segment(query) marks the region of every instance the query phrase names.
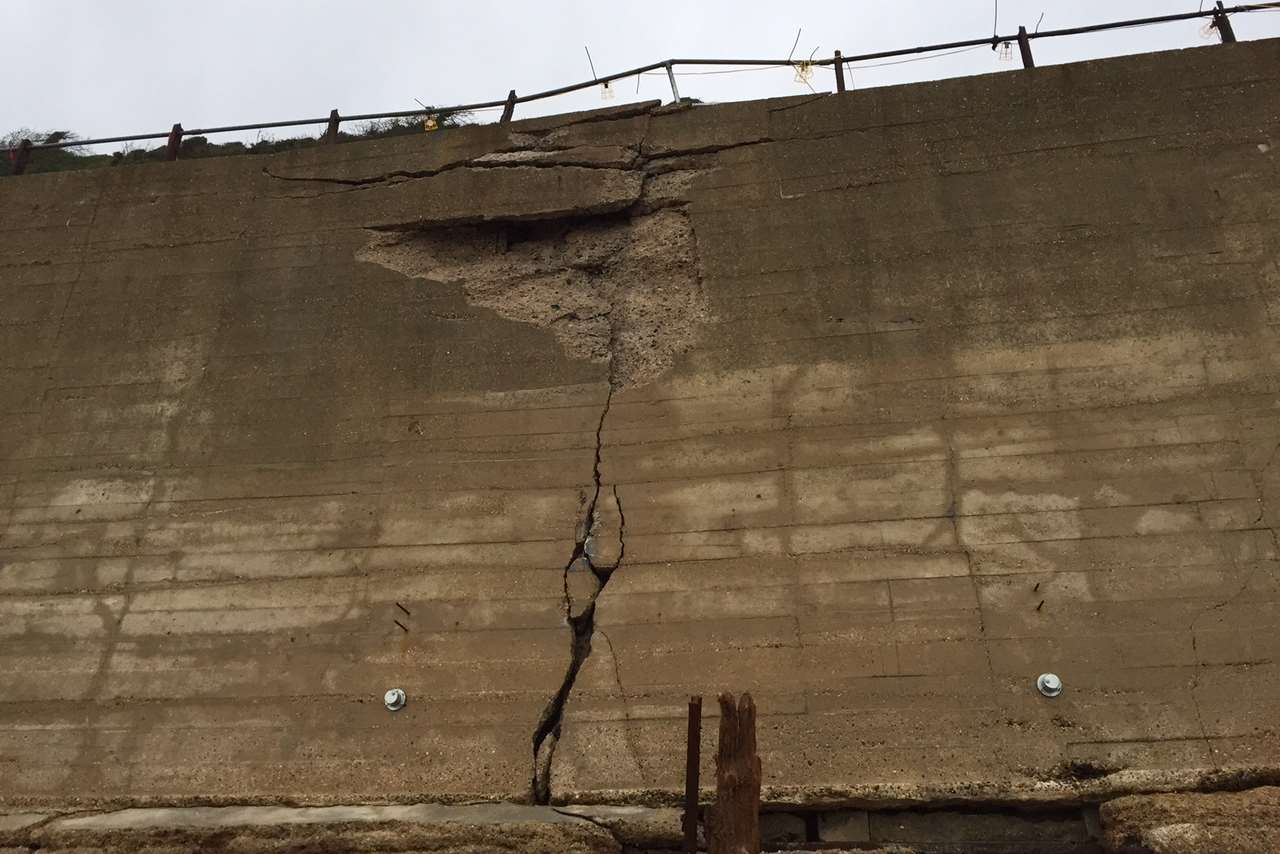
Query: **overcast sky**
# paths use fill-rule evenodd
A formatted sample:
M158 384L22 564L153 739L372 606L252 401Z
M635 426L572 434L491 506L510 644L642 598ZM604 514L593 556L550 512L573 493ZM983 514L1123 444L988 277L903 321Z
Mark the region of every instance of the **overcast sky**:
M485 0L216 0L199 4L158 0L106 3L99 0L27 0L6 5L3 43L8 84L0 103L0 133L19 127L72 130L85 137L165 130L176 121L192 127L323 116L333 107L347 114L412 109L416 98L432 106L501 99L511 87L524 94L591 78L585 44L600 76L670 57L785 58L802 29L795 56L851 54L989 36L992 32L994 0L824 0L760 2L756 0L528 0L522 3ZM999 0L999 33L1016 32L1018 24L1049 29L1198 9L1200 0ZM1038 64L1215 44L1201 32L1200 20L1092 35L1033 42ZM854 84L862 88L1018 68L1017 50L1009 63L985 47L925 60L855 69ZM808 92L786 68L679 77L680 94L708 101L741 100ZM666 77L660 74L618 82L612 103L671 96ZM517 117L602 106L596 89L518 107ZM1234 16L1235 30L1241 40L1280 36L1280 11ZM816 69L810 82L820 92L834 87L831 71Z

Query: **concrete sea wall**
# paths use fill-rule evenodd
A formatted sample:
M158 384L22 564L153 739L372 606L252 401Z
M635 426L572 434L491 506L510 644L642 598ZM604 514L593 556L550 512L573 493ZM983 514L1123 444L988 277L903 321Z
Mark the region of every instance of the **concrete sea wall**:
M78 805L505 800L673 803L682 784L686 697L750 689L758 702L766 797L778 804L1071 803L1135 791L1232 787L1280 772L1280 451L1280 42L1258 42L835 95L673 109L654 104L293 152L4 179L0 193L0 805L39 811ZM1033 685L1044 670L1060 674L1066 691L1048 700ZM391 714L380 699L390 686L406 690L408 706ZM710 779L714 724L701 753Z

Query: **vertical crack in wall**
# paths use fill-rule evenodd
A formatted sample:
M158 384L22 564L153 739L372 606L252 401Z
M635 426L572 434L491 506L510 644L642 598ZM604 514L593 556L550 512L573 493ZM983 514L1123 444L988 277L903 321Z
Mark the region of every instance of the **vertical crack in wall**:
M603 487L601 468L604 427L616 385L611 371L609 391L596 428L592 492L577 530L575 545L564 569L564 604L566 619L571 630L570 662L560 687L544 709L533 735L533 770L531 784L532 800L538 804L549 804L551 799L551 772L555 749L561 734L564 711L582 665L591 654L596 602L613 573L621 564L625 552L624 519L616 485L611 488L619 517L617 558L609 563L597 563L600 553L597 536L603 523L599 507ZM576 602L575 590L581 588L578 578L588 580L588 591L582 603Z
M625 555L625 518L616 484L606 491L601 471L604 427L616 391L654 380L691 346L710 313L699 270L695 241L684 198L699 169L674 168L645 175L639 199L628 212L458 225L381 229L358 257L413 277L460 287L468 303L492 310L501 317L546 328L569 356L607 364L608 391L596 428L592 481L563 574L563 609L571 632L569 664L560 685L543 710L532 736L531 799L540 805L551 802L552 764L566 709L581 668L591 654L598 598Z

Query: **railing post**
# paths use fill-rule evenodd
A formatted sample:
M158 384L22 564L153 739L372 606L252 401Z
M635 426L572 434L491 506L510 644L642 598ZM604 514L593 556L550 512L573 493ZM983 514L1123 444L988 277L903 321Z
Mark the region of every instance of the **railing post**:
M183 136L183 129L180 123L174 124L168 137L166 147L166 160L173 161L177 159Z
M32 148L32 143L30 139L24 138L20 143L13 155L13 160L12 175L19 175L23 174L29 161Z
M673 96L673 103L678 104L680 101L680 97L671 61L665 64L665 65L669 81Z
M340 121L339 111L336 108L331 110L325 136L323 140L325 144L337 144Z
M841 51L836 50L834 54L834 66L836 78L837 93L843 93L846 91L846 86L843 67L843 60Z
M510 123L512 119L517 96L516 91L513 89L509 91L499 123L504 124Z
M1217 29L1222 43L1235 43L1237 40L1231 23L1225 11L1224 5L1222 1L1218 0L1215 13L1213 17L1213 22L1212 26Z
M1035 64L1030 45L1030 40L1026 28L1020 25L1017 37L1024 69L1034 68Z
M683 832L683 847L686 854L694 854L698 849L698 815L702 697L694 696L689 699L688 710L684 814L682 826Z

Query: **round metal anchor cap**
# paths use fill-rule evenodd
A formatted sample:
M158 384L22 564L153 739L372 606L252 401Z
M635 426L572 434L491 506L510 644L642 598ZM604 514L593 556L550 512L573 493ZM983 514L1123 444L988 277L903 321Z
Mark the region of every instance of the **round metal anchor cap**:
M1037 678L1036 685L1041 694L1047 697L1056 697L1062 693L1063 689L1063 685L1060 677L1052 673L1044 673Z
M406 702L406 694L401 688L392 688L385 692L384 697L384 705L390 711L397 711L405 706Z

